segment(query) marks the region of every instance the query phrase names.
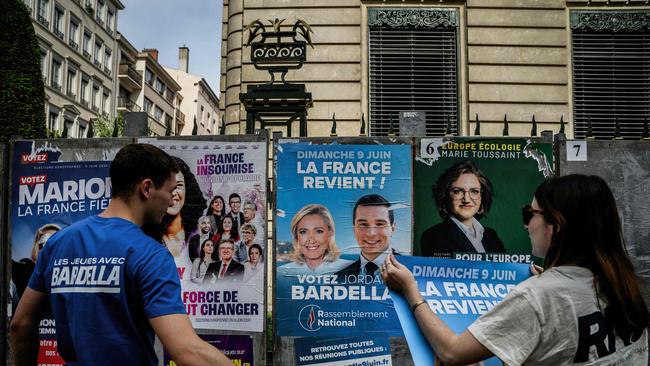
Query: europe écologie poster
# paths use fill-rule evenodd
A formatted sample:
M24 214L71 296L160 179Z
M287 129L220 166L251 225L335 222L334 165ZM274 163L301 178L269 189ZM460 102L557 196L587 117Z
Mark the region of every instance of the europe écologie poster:
M182 287L182 298L194 328L253 331L259 332L263 331L264 308L264 286L266 254L266 164L267 150L265 142L230 142L140 139L157 146L172 156L180 168L176 176L177 186L172 195L173 202L164 216L161 225L155 228L146 228L146 232L167 247L175 259Z
M553 147L551 142L545 142L538 138L506 138L451 137L447 138L420 138L414 165L414 255L471 260L484 260L502 262L528 262L532 260L530 242L522 220L522 206L530 204L535 189L543 180L553 174Z
M47 144L38 145L34 142L20 141L14 144L14 153L12 159L11 222L12 276L10 286L10 298L11 306L9 310L12 314L33 273L40 252L47 243L48 238L56 232L83 218L99 213L108 206L111 196L111 187L109 173L110 161L119 148L108 149L100 153L102 160L80 161L81 155ZM54 319L47 315L39 324L39 346L38 365L62 365L65 361L58 355Z
M276 271L274 312L279 336L310 336L314 337L369 334L385 334L398 336L402 334L388 291L382 282L378 268L389 253L408 255L411 251L411 204L412 150L409 144L360 143L356 144L320 144L290 140L280 140L276 147L277 208L275 213L276 235Z

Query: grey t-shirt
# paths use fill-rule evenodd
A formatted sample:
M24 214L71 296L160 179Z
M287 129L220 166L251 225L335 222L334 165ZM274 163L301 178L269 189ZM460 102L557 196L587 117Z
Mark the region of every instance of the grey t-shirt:
M602 299L597 301L593 274L586 268L570 266L552 267L540 275L526 280L513 289L509 295L489 312L478 319L468 329L477 340L508 365L647 365L648 359L647 330L633 338L633 343L626 345L620 337L616 336L613 343L610 339L614 332L605 321L603 314L607 303Z

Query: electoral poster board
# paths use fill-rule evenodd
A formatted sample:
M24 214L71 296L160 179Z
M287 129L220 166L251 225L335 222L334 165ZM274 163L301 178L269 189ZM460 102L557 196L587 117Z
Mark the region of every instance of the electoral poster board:
M446 138L419 138L414 166L414 255L476 260L485 260L505 262L530 262L532 258L528 235L522 223L521 212L522 206L531 203L534 191L543 180L553 174L553 142L534 138L444 137ZM468 218L473 218L480 224L472 227L481 232L484 252L478 254L467 233L460 224Z
M172 156L179 165L180 171L177 175L177 189L172 196L173 202L159 227L144 230L169 248L174 257L181 280L183 301L194 328L263 332L264 319L264 296L266 249L266 204L267 148L265 142L236 141L238 142L140 139L161 148Z
M12 271L10 285L10 305L8 311L12 314L33 272L40 252L47 243L47 239L56 232L79 220L99 213L108 206L111 196L111 186L109 174L110 162L121 146L127 142L123 139L114 139L113 141L97 140L76 144L71 141L18 141L14 143L11 164L11 188L10 203ZM55 320L46 315L39 325L39 344L38 365L60 365L64 363L57 351L56 328Z
M371 334L402 335L389 295L375 267L366 267L367 262L381 263L388 253L411 254L411 177L412 146L407 142L383 140L336 143L290 140L280 140L276 147L276 181L277 207L275 213L276 234L275 299L274 307L276 334L280 336L308 336L312 337Z

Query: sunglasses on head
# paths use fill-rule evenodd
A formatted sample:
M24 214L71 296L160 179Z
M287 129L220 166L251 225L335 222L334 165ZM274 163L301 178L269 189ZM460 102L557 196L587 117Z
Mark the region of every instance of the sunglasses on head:
M522 207L522 217L524 225L528 225L535 213L536 214L541 214L545 211L535 209L530 205L526 205Z

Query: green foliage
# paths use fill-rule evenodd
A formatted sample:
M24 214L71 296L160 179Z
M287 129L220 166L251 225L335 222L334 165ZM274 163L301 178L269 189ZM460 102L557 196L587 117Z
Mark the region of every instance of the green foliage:
M45 94L40 65L40 53L38 44L27 8L22 0L1 0L0 8L0 48L0 141L6 142L14 135L19 135L25 138L46 138L44 103Z
M121 113L115 118L108 118L98 115L93 121L93 127L94 137L113 137L113 135L115 124L117 121L118 129L118 136L114 136L117 137L124 136L124 121Z

